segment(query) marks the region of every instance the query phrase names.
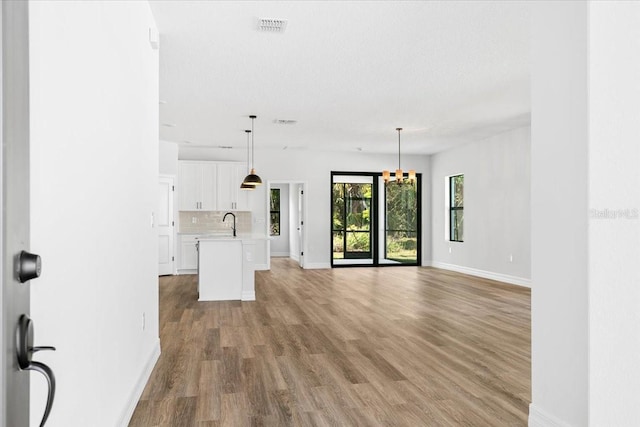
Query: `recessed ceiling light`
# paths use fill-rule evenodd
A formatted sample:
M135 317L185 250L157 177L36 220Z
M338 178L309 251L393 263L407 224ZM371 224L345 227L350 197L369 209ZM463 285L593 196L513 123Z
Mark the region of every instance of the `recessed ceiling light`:
M230 146L226 146L220 145L216 148L225 149L231 149L234 147Z
M167 104L167 101L165 100L159 100L159 104Z
M163 123L162 126L167 127L175 127L178 125L171 123Z
M193 143L192 142L188 140L184 140L182 141L180 142L182 143L189 144Z

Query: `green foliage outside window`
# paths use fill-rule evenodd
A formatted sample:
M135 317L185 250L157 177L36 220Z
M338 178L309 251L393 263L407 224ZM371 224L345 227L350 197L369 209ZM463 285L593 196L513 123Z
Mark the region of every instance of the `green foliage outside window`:
M417 232L418 216L417 189L415 185L405 183L400 185L393 183L388 183L386 189L386 258L392 260L400 262L415 263L417 259Z
M449 176L449 188L450 196L449 200L450 212L450 217L449 221L450 227L450 235L449 240L452 241L463 242L464 198L464 175Z
M280 236L280 189L272 188L270 194L270 236Z
M334 183L332 188L333 202L332 222L333 230L333 255L334 259L344 258L346 253L371 253L371 235L370 231L371 221L370 215L371 209L372 184L346 183Z

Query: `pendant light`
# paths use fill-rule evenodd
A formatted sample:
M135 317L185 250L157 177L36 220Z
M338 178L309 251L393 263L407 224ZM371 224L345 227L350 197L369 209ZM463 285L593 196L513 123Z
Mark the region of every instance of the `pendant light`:
M251 138L251 166L250 173L244 178L243 184L246 184L254 186L262 185L262 180L255 172L254 152L255 148L254 135L254 121L256 118L255 114L248 117L250 117L252 121Z
M400 134L403 128L395 128L398 133L398 168L395 172L395 180L397 184L402 184L404 181L404 174L401 168L401 139ZM412 183L416 180L416 173L414 169L410 170L409 169L407 182ZM391 175L389 170L384 170L382 174L383 179L386 185L391 179Z
M245 130L245 131L247 135L247 171L249 172L250 151L250 138L251 130ZM243 190L253 190L255 189L255 185L247 184L249 183L242 182L241 186L239 187Z

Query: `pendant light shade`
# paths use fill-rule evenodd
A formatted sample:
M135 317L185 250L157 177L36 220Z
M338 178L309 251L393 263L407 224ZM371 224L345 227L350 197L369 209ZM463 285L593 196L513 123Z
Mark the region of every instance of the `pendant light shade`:
M400 132L404 129L400 128L395 128L398 133L398 167L395 171L395 182L400 185L406 182L411 184L415 182L416 178L416 173L413 169L408 171L408 178L405 182L404 178L404 174L400 164L401 156L401 147ZM391 181L391 174L389 170L383 170L382 175L385 185Z
M249 174L245 178L242 185L246 185L250 186L255 187L259 185L262 185L262 181L260 177L256 174L255 170L254 157L255 144L254 139L254 121L256 118L255 114L250 116L252 122L251 137L251 168Z
M250 158L250 135L252 131L250 130L245 130L245 131L247 135L247 168L249 168L249 164ZM246 179L245 177L245 181L243 181L240 187L243 190L253 190L255 189L255 185L250 184L246 182L245 183Z

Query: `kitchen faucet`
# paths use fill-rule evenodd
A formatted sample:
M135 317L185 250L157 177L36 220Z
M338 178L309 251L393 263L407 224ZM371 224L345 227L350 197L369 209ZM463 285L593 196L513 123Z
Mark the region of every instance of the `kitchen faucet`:
M235 214L231 212L226 212L223 218L223 222L225 222L227 216L230 215L233 217L233 224L232 228L233 232L233 237L236 237L236 218Z

